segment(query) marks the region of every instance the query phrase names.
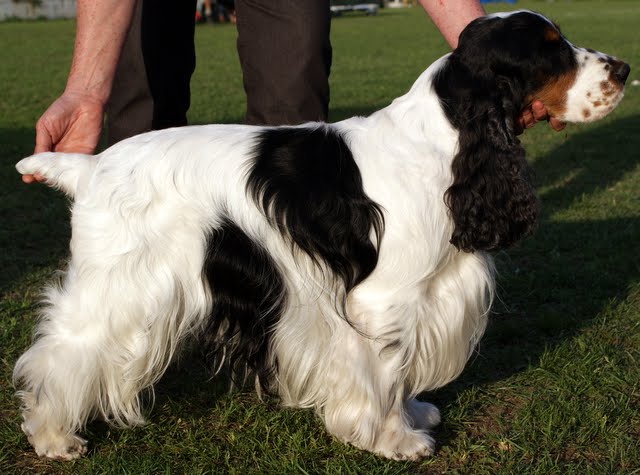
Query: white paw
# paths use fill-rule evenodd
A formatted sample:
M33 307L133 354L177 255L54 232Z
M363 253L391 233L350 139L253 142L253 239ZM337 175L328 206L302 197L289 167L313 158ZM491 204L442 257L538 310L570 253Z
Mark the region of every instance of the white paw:
M426 402L422 402L412 398L411 400L407 401L406 408L407 414L411 420L414 427L418 429L429 430L440 424L441 420L440 412L436 406Z
M30 433L23 423L22 428L27 435L29 441L34 448L38 456L52 459L63 460L71 460L77 458L86 453L87 449L86 447L87 441L76 435L72 434L67 434L57 431L45 430L41 430L34 434Z
M427 456L433 455L435 448L435 440L424 431L410 430L402 430L400 431L391 431L383 433L376 445L374 452L387 458L395 460L406 460L417 461Z

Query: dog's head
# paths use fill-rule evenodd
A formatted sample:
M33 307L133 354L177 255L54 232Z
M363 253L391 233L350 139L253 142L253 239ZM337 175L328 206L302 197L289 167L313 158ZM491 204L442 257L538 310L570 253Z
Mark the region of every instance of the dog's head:
M604 117L620 102L624 93L624 85L630 70L629 66L616 58L592 50L575 47L562 34L556 24L539 14L527 11L482 16L470 23L460 35L459 45L448 58L434 80L434 88L450 121L460 132L458 152L452 164L454 180L445 197L455 226L450 242L463 251L501 249L510 246L532 231L537 219L538 205L523 150L516 136L518 115L536 99L542 100L550 115L562 121L573 122L588 122Z

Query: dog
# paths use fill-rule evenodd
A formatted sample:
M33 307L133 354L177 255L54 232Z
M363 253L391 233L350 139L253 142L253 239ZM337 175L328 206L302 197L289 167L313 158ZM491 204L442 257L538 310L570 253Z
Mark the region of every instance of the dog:
M433 63L418 79L408 93L369 117L356 117L332 124L318 123L279 127L204 125L149 132L120 142L98 155L44 153L25 158L16 165L20 174L38 174L73 198L71 259L61 281L48 287L34 343L16 362L14 378L22 404L23 429L38 456L69 460L86 453L86 441L77 433L96 416L125 427L143 423L141 394L152 389L186 341L196 341L215 352L219 366L240 372L249 367L261 388L277 395L286 406L313 408L335 438L391 459L416 460L435 452L430 430L441 421L438 408L415 397L450 382L460 374L484 331L495 291L494 266L490 252L510 247L535 229L539 206L522 146L516 136L516 117L533 100L541 98L551 116L567 122L590 122L606 116L621 101L630 67L614 57L572 45L553 22L534 12L520 11L479 17L462 32L457 49Z

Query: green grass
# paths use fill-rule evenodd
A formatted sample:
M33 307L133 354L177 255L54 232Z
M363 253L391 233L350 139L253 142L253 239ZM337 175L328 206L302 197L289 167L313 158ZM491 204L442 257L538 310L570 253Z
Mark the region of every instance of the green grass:
M40 186L22 186L12 164L33 150L35 120L63 88L73 46L73 21L0 23L0 180L2 195L0 213L0 473L368 473L579 474L640 473L640 161L640 87L629 87L624 101L611 116L593 125L573 126L558 134L541 124L522 137L535 170L544 212L537 233L510 252L498 254L500 296L489 329L475 357L459 380L424 398L439 405L445 419L435 433L438 443L437 456L419 463L392 463L334 441L311 412L278 408L277 401L260 402L252 391L228 393L224 381L210 380L200 360L188 356L172 368L158 386L156 403L146 427L121 431L97 422L89 425L90 455L71 464L37 459L19 428L20 419L11 381L12 364L29 343L39 288L65 260L69 238L68 203L58 194ZM331 120L372 112L404 92L427 65L447 50L444 43L421 10L386 10L376 17L346 16L334 21ZM537 9L554 18L574 44L596 48L626 59L632 66L631 80L640 78L640 1L520 2L516 6ZM203 26L197 28L198 66L193 82L193 104L190 116L193 123L242 121L244 100L232 26ZM514 7L504 4L490 6L491 10Z

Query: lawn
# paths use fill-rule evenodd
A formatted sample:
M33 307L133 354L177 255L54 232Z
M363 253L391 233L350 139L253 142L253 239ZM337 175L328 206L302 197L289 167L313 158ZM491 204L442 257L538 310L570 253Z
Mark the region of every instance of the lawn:
M125 431L94 422L86 430L91 445L88 457L69 463L38 459L19 428L20 419L11 381L12 365L29 344L37 307L38 290L66 258L69 235L67 200L42 186L23 186L12 165L33 150L35 120L63 88L73 46L74 23L70 21L0 23L0 220L0 420L0 473L189 473L364 473L583 474L640 473L640 86L629 86L624 101L612 115L593 125L570 126L559 134L542 124L522 136L535 172L544 212L537 233L509 252L498 254L500 298L478 351L459 380L423 398L440 406L444 420L434 433L438 443L436 456L418 463L390 462L332 440L312 412L279 408L277 401L260 402L252 390L229 392L225 380L211 379L197 356L184 355L157 386L155 405L146 426ZM421 10L383 10L377 17L350 15L334 20L331 120L372 112L406 91L422 70L447 50L445 44ZM516 7L536 9L554 18L574 44L594 48L624 58L633 67L629 82L640 77L640 1L519 1ZM204 25L197 27L198 67L193 80L192 123L242 121L244 102L233 27ZM490 11L515 8L510 3L489 6Z

